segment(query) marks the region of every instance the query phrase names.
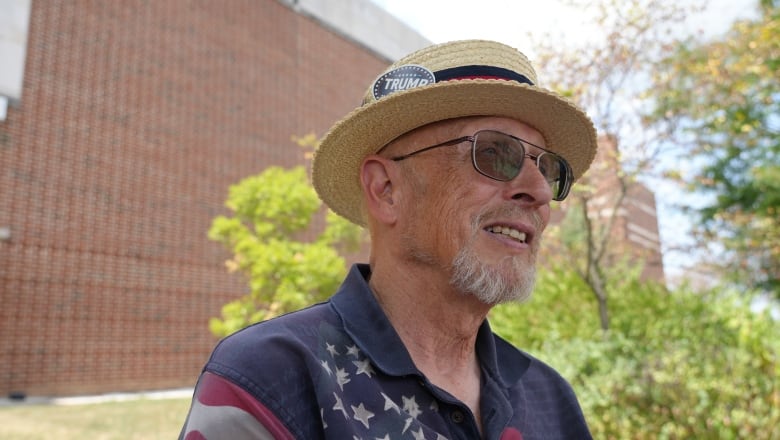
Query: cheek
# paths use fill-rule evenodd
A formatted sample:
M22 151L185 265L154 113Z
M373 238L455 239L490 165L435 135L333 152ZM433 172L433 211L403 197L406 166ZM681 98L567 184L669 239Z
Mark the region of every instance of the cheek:
M472 225L473 220L478 214L483 203L478 200L487 200L484 194L478 194L477 186L452 171L442 178L440 188L429 200L431 200L431 209L430 213L433 223L437 225L436 236L445 247L452 247L452 250L458 251L471 237L474 233Z
M549 204L542 206L538 209L539 218L541 222L540 227L540 232L545 230L548 224L550 219L551 212L551 208Z
M449 164L440 162L437 167L430 167L425 174L417 174L410 188L413 192L413 206L406 207L413 210L410 217L414 218L408 226L413 227L418 239L426 243L425 247L445 260L455 255L473 238L474 232L472 225L473 220L480 212L486 200L490 200L491 195L486 193L486 189L474 184L471 166L466 166L454 158Z

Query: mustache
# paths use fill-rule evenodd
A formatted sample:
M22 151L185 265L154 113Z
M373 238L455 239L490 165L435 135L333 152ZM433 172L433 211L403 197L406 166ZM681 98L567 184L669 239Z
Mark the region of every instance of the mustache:
M487 220L494 218L508 218L518 220L522 222L531 224L537 233L541 232L544 224L540 214L536 211L514 205L503 205L501 206L487 209L479 212L472 217L472 226L474 230L479 229L480 225L484 224Z

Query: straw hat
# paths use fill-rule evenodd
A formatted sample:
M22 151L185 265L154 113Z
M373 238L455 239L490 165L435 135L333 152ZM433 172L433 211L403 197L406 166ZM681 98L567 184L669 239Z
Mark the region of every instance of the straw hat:
M374 81L366 93L363 104L335 124L322 140L314 156L312 174L313 185L321 198L333 211L358 225L365 225L359 170L362 160L402 134L431 123L453 118L472 116L499 116L512 118L532 126L542 134L546 142L546 148L559 154L570 163L576 180L590 167L597 148L596 133L592 122L586 114L569 101L550 91L537 86L536 74L527 58L518 50L500 43L481 40L465 40L431 46L410 54L393 64Z

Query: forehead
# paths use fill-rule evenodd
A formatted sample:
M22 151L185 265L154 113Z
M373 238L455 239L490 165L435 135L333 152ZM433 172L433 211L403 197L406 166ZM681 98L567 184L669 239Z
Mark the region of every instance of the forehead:
M501 117L478 117L464 119L458 135L470 135L481 130L495 130L521 138L531 143L545 148L546 144L543 135L533 127L520 121L513 119Z
M495 130L518 137L544 148L546 144L543 135L533 127L520 121L511 118L487 116L477 116L452 119L437 122L423 126L405 134L388 144L388 149L395 144L412 144L416 146L422 146L428 143L435 143L464 136L472 135L481 130Z

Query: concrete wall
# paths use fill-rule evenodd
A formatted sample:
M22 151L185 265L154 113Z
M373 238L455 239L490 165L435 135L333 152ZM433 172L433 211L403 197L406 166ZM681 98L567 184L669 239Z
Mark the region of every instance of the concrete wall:
M0 115L0 122L6 119L9 101L13 102L18 101L21 97L29 21L31 0L0 0L0 67Z

